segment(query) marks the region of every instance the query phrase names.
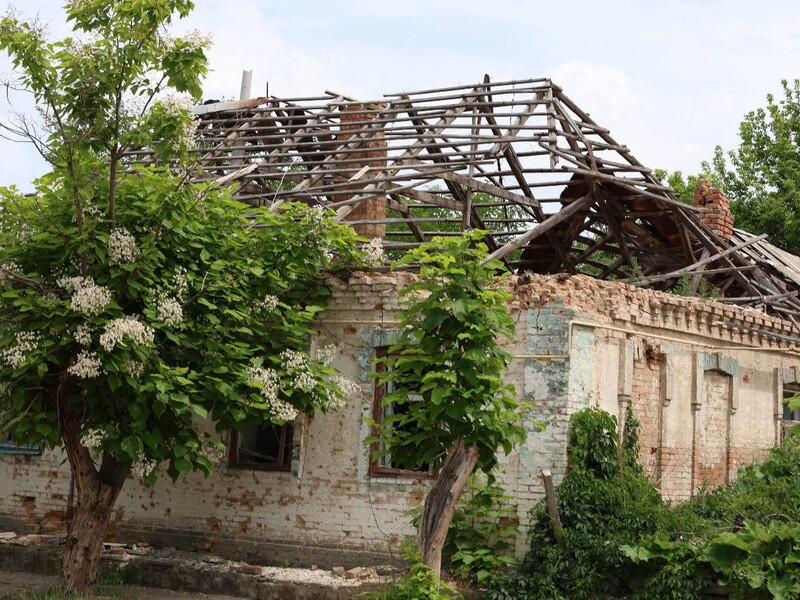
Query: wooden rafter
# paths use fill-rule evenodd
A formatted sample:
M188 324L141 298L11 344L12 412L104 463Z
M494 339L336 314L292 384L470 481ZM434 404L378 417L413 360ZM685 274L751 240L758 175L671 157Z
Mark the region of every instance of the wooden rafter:
M384 238L384 247L392 252L417 246L437 234L456 235L467 227L483 228L493 256L502 259L513 269L583 273L602 278L628 279L638 268L637 283L666 289L686 272L697 286L704 278L736 304L759 306L795 322L800 316L800 262L760 240L737 231L730 240L720 238L701 221L699 210L685 204L605 128L598 124L548 79L494 82L487 78L477 84L389 94L378 100L362 102L336 92L300 98L265 98L197 107L198 143L193 153L198 169L194 180L209 185L230 185L235 197L251 205L277 208L287 200L328 207L357 228L371 227ZM135 149L125 155L131 165L156 161L148 149Z

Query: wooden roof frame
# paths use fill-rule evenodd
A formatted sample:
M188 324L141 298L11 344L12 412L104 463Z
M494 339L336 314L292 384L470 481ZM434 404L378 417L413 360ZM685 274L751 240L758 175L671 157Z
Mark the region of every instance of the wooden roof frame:
M702 222L698 208L681 203L673 191L564 94L561 88L548 79L491 82L488 76L478 84L388 94L376 101L362 102L331 91L316 97L290 98L265 97L195 107L199 121L195 181L214 180L230 184L236 198L251 205L276 207L288 200L328 207L358 228L369 227L381 231L386 251L415 247L436 235L450 235L468 228L484 228L490 253L516 271L584 273L603 279L617 279L666 290L688 277L696 291L704 278L722 293L721 301L760 308L800 325L800 263L760 238L736 230L730 240L722 239ZM365 217L357 208L378 201L387 209ZM152 160L145 150L130 152L130 162Z

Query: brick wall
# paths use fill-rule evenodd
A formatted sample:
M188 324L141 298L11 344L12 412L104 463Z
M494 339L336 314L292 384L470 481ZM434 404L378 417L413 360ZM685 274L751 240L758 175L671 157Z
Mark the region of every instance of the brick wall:
M503 462L503 485L518 498L521 527L526 531L528 510L544 496L539 471L549 468L558 482L565 472L567 428L570 415L587 406L599 406L621 416L628 401L643 425L641 462L667 498L687 499L706 478L713 484L733 475L738 467L759 457L775 443L779 390L775 374L800 365L797 354L778 350L780 344L766 335L720 325L718 321L735 321L768 332L791 333L791 325L758 312L582 277L529 276L508 281L515 298L510 308L518 330L508 349L515 357L506 376L526 405L529 439ZM416 478L370 477L368 453L363 441L369 432L362 419L372 411L373 384L369 377L376 348L390 344L396 333L397 292L412 275L356 274L349 283L333 282L333 298L319 325L320 334L313 344L337 347L336 367L361 384L361 393L337 414L319 416L297 423L291 471L284 473L227 469L224 465L208 479L195 474L174 484L164 477L153 487L131 479L124 487L114 519L119 537L130 535L278 563L288 558L321 564L361 560L384 560L413 529L404 511L419 505L430 482ZM62 525L69 497L69 477L60 452L46 451L42 457L0 457L0 520L49 530ZM523 535L517 542L517 554L523 554L528 545ZM543 433L530 424L533 419L547 423Z

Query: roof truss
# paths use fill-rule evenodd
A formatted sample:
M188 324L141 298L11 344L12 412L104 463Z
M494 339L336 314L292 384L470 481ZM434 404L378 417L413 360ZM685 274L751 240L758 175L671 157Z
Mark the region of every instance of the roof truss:
M412 248L437 235L454 235L471 227L488 230L485 240L493 256L505 261L510 268L524 271L582 273L605 279L622 279L666 290L688 276L696 290L704 278L723 292L723 301L764 308L796 323L800 317L800 272L784 255L762 240L737 231L732 240L722 240L701 222L697 208L684 204L605 129L596 123L548 79L491 82L487 76L481 84L388 94L378 101L360 102L330 91L318 97L288 98L268 97L196 107L199 119L196 180L220 180L233 185L236 198L251 205L276 207L288 200L329 207L358 230L383 239L388 251ZM136 151L127 158L133 162L152 160L146 151Z

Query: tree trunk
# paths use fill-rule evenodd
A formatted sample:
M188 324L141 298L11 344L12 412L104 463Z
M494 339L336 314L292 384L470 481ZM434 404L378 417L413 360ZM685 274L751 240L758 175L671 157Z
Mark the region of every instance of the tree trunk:
M76 507L69 525L62 563L60 582L63 593L90 592L96 582L101 552L106 531L114 505L124 483L125 478L120 464L106 453L98 470L90 453L80 442L81 419L72 415L62 416L62 437L76 487Z
M438 577L441 573L441 558L446 536L448 531L458 502L470 476L474 471L478 458L478 450L476 445L464 446L459 439L451 447L440 471L436 482L426 497L420 527L420 549L422 562L434 571Z

